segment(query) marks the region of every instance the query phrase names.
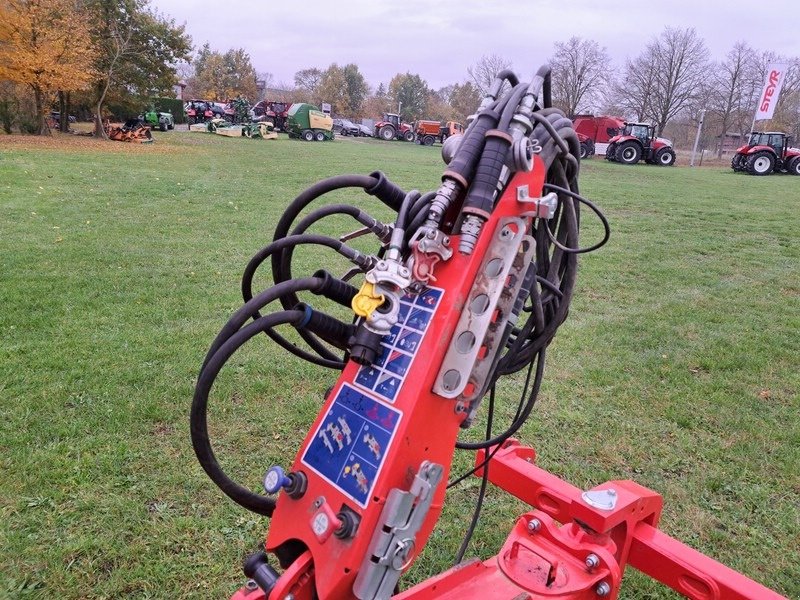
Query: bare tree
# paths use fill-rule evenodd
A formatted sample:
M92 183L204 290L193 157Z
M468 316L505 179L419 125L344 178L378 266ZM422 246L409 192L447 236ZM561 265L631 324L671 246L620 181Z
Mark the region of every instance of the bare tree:
M611 62L606 49L593 40L587 40L573 36L566 42L556 42L555 52L549 63L552 70L553 102L570 117L592 105L596 106L602 98L610 78Z
M710 80L711 92L708 96L708 108L716 116L720 142L718 148L718 157L722 156L725 136L732 126L737 126L741 134L743 127L743 122L748 120L748 116L750 105L750 96L752 92L756 65L753 59L755 52L746 42L738 41L728 53L724 61L718 64L713 70L714 75Z
M467 72L483 97L487 93L498 72L511 67L511 61L494 54L482 56L480 60L474 65L467 68Z
M707 75L708 51L703 41L693 28L681 29L667 27L658 38L651 41L637 58L627 62L620 90L629 97L629 101L624 103L625 107L635 113L640 120L648 119L654 122L659 132L663 131L668 122L683 111L691 107L701 94L704 79Z

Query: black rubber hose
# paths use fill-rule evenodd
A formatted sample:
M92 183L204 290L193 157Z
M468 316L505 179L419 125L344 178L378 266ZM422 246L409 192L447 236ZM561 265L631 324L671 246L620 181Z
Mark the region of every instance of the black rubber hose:
M273 240L284 238L288 233L295 219L306 206L321 196L335 190L354 187L372 188L379 183L375 177L360 175L342 175L329 178L316 183L305 190L292 201L286 209L276 225ZM273 278L276 283L290 279L290 275L285 275L281 270L281 258L283 253L279 252L273 255L271 260L272 264ZM284 308L290 308L295 302L290 301L284 304Z
M220 466L213 451L208 433L207 414L208 397L214 382L221 369L234 352L255 335L281 324L299 322L305 314L299 311L282 311L262 317L238 331L232 336L216 351L198 377L190 414L190 430L193 447L201 466L214 483L229 497L239 505L255 513L270 517L275 509L275 501L271 498L255 493L230 479Z
M324 286L324 280L317 277L295 280L286 281L267 289L249 300L232 315L214 339L208 351L201 367L201 373L211 358L228 339L238 331L252 318L257 318L261 309L271 302L289 293L307 290L312 292ZM291 346L288 350L292 351L297 347ZM281 343L273 337L276 342Z

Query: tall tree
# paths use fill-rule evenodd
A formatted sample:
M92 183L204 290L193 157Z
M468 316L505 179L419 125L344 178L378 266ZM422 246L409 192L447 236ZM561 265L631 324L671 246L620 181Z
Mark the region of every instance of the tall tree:
M660 36L652 40L637 58L627 63L624 80L625 91L631 94L639 108L638 116L653 120L658 131L662 132L669 121L693 104L702 93L704 80L708 70L708 51L704 42L693 28L681 29L666 27Z
M745 42L739 40L728 53L725 59L714 67L712 77L710 81L712 93L708 94L708 108L716 116L720 142L718 148L718 157L722 156L725 136L732 126L738 126L740 134L743 127L743 122L748 121L750 95L756 75L757 66L754 60L755 51Z
M483 97L488 91L497 74L502 70L511 68L512 63L509 60L494 54L483 55L476 64L467 68L467 71L474 84Z
M322 79L323 73L319 68L312 67L298 71L294 76L294 82L296 87L306 92L307 92L309 99L316 98L317 94L317 91Z
M233 98L238 95L251 99L255 99L257 95L257 75L255 69L252 64L250 56L244 49L231 49L224 54L224 61L227 78L224 98L220 98L220 100Z
M417 74L404 73L406 74L398 74L390 81L388 94L393 107L400 105L400 113L404 119L409 121L423 117L430 91L426 82Z
M0 79L27 85L33 91L39 134L49 133L45 117L45 110L54 92L58 90L67 91L87 88L94 76L93 66L96 56L96 50L85 24L86 16L81 3L69 0L6 0L0 4ZM62 115L62 119L65 123L68 115Z
M242 49L231 49L223 54L210 48L207 42L197 54L195 61L195 73L190 79L191 89L195 95L221 102L226 101L239 95L249 99L255 99L258 94L257 85L257 75L248 53Z
M188 58L191 47L191 40L185 32L184 26L176 26L173 20L161 16L150 11L146 0L86 0L92 12L92 36L100 52L97 67L99 74L94 84L95 126L95 135L105 137L102 125L103 108L109 97L142 103L145 98L162 93L170 93L173 85L177 82L176 66L180 61Z
M351 63L344 66L342 70L347 91L347 110L350 116L356 116L361 112L363 103L369 93L369 87L363 75L356 64Z
M656 76L658 69L657 58L652 52L646 52L633 59L627 59L622 78L615 83L613 95L619 108L628 116L633 116L638 121L644 121L652 118L654 109L653 102L657 87L656 82Z
M586 40L579 37L572 37L566 42L556 42L555 52L549 63L552 70L552 80L553 102L570 117L591 106L596 106L602 98L611 73L611 62L606 49L593 40Z
M317 89L317 94L313 101L319 106L324 102L331 104L331 109L334 114L344 114L348 111L349 99L346 78L343 69L334 63L329 66L323 74Z
M470 82L464 82L466 83L454 85L449 100L454 112L454 118L464 123L468 116L474 114L477 110L481 100L481 96L477 88Z

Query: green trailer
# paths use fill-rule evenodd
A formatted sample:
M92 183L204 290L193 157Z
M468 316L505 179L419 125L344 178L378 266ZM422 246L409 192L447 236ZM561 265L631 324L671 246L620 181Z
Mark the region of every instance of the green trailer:
M321 141L333 139L333 121L331 117L319 110L316 106L306 103L297 103L292 105L289 111L286 123L285 128L290 138L301 139L305 141Z

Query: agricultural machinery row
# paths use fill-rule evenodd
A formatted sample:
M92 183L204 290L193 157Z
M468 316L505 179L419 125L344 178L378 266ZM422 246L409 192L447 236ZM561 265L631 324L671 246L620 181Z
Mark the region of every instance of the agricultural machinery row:
M385 113L380 120L374 124L374 137L387 141L396 140L411 142L415 141L419 144L429 146L438 141L442 144L450 136L463 133L463 127L460 123L455 121L419 120L412 123L404 122L399 114Z

